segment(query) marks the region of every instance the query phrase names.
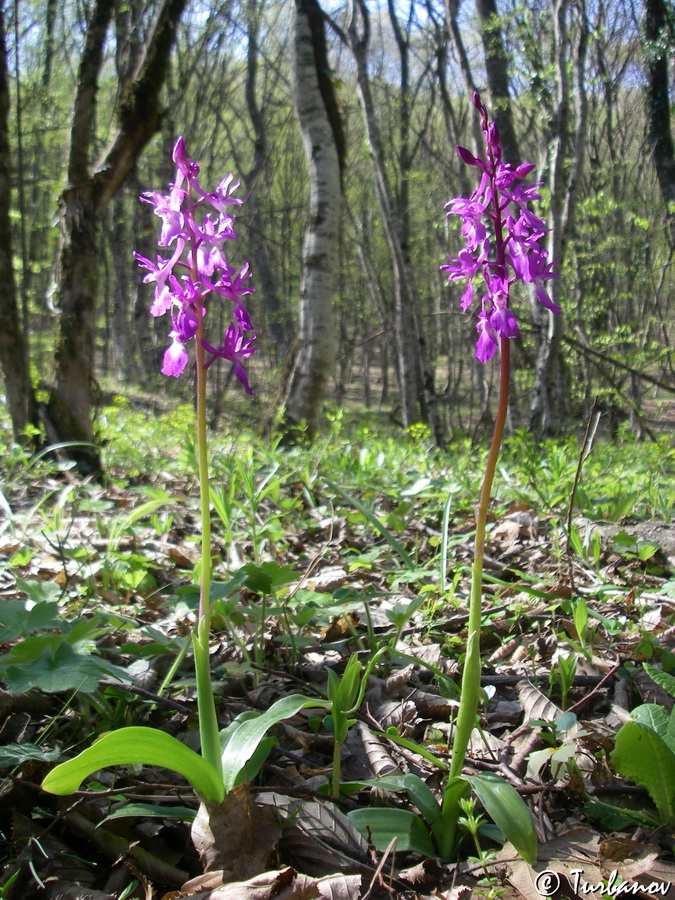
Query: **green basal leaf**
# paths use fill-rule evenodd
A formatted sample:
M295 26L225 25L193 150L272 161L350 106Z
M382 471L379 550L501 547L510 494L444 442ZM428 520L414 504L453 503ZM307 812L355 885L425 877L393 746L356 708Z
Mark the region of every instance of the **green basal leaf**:
M500 777L490 774L462 776L470 785L490 817L512 844L525 861L533 865L537 857L537 839L535 827L530 811L521 797L511 785Z
M160 766L179 773L190 783L199 796L208 801L221 802L225 793L224 786L213 766L195 752L167 733L149 727L133 726L106 733L90 747L73 759L59 765L47 775L42 784L44 791L59 795L66 795L78 790L84 779L97 770L110 766L136 764Z
M439 837L439 829L434 830L439 846L439 856L445 863L454 860L457 847L457 823L462 812L459 801L467 796L470 790L470 786L464 776L450 778L447 783L443 794L441 828Z
M657 732L638 722L626 722L617 733L615 748L611 755L613 763L620 774L647 790L663 821L675 826L675 754Z
M383 737L402 747L420 755L443 771L447 771L448 767L446 763L430 751L425 747L412 740L400 736L397 731L396 727L393 726L385 732L373 732L379 737Z
M401 809L381 808L364 808L351 811L348 816L353 825L380 851L385 851L393 839L396 838L396 850L401 851L413 851L429 858L436 857L436 849L429 833L423 821L411 811Z
M434 794L425 782L418 776L412 773L386 776L359 781L349 782L347 786L372 786L382 790L396 792L406 791L411 801L417 808L433 831L435 825L440 824L441 808Z
M330 705L325 701L310 699L301 695L290 695L275 702L266 712L242 722L236 730L236 739L229 739L223 750L222 761L224 789L226 793L233 789L238 782L240 773L247 763L253 756L269 728L281 721L292 717L304 708L326 708Z
M237 779L237 784L244 782L250 782L254 779L261 769L273 747L278 745L278 740L270 736L266 736L261 740L253 754L240 772Z
M179 806L164 806L148 803L125 803L112 811L96 825L97 829L107 821L122 818L160 818L186 822L190 822L195 818L197 810L189 807Z

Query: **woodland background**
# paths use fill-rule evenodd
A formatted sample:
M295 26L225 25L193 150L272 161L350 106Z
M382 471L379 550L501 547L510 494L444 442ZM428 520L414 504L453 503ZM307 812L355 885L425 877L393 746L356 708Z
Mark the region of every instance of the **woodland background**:
M308 176L295 109L293 6L310 17L314 61L341 158L342 197L337 259L329 304L319 314L334 316L319 352L326 361L318 390L296 420L315 430L329 378L329 397L385 406L404 425L425 421L438 443L486 419L493 393L493 370L473 362L474 321L459 311L460 285L447 286L438 266L462 247L457 223L444 218L444 202L471 191L473 173L456 157L455 144L482 149L470 93L478 87L500 126L507 159L534 161L542 188L541 210L553 226L548 243L564 277L553 285L565 315L555 321L523 295L511 422L545 438L586 417L596 395L615 429L624 418L638 435L649 434L673 391L672 310L675 173L669 94L672 83L673 9L665 0L499 0L399 0L318 4L250 0L213 3L18 0L4 4L0 96L0 249L2 260L0 357L15 435L66 441L95 439L95 410L106 391L134 387L187 399L193 394L189 377L176 384L158 374L168 324L148 317L153 286L143 285L131 251L154 257L159 221L138 197L145 190L164 190L173 176L170 155L175 136L184 133L190 156L200 161L204 186L213 186L231 170L241 179L235 265L250 260L256 289L251 309L260 347L253 364L254 418L286 403L290 373L308 332L298 329L303 237L308 224ZM216 414L222 409L228 372L223 368L213 385ZM98 468L97 455L81 452L80 467Z

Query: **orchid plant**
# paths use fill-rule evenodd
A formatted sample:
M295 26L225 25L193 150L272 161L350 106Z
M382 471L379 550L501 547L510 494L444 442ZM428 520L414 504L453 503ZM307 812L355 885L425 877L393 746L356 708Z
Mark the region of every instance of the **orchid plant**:
M308 706L330 708L330 703L293 694L280 699L261 715L243 714L220 732L211 679L209 651L211 610L210 603L212 564L211 547L209 465L206 417L206 375L214 359L221 358L232 363L235 376L248 394L252 393L244 364L255 351L255 336L244 300L252 291L248 263L238 270L229 263L223 247L236 237L233 212L243 201L233 196L239 184L230 173L211 193L200 188L198 164L187 157L184 139L179 136L172 153L177 172L168 194L149 192L140 198L152 205L162 224L158 245L161 251L155 262L136 253L136 260L146 272L144 281L155 285L151 316L170 316L169 343L160 369L165 376L180 377L187 368L193 346L196 378L196 428L201 520L200 601L192 640L196 677L201 756L175 738L156 728L133 726L109 732L76 757L55 767L44 779L42 787L53 794L71 794L93 772L110 765L144 764L157 765L182 773L208 807L219 803L238 783L255 775L272 743L265 735L271 726ZM231 303L231 320L220 343L213 345L206 340L205 323L210 303L220 297Z
M468 630L459 708L454 731L450 767L427 748L387 731L386 737L418 753L439 768L447 778L440 803L424 780L415 774L393 775L355 783L356 787L374 785L383 790L406 793L420 815L406 809L381 807L354 810L349 819L383 851L395 836L398 848L437 856L448 862L456 858L467 820L464 811L469 793L473 791L490 817L526 861L535 863L537 852L536 832L531 814L517 791L507 781L491 773L464 774L464 762L478 712L481 675L480 640L483 571L487 513L508 410L510 367L510 340L518 335L518 323L511 307L511 288L516 282L532 286L540 303L553 313L561 312L546 290L546 281L558 277L540 242L549 229L544 221L531 212L530 202L540 199L537 185L523 182L535 166L526 163L515 167L502 159L502 148L496 124L491 121L477 91L472 100L479 112L486 145L486 159L479 158L463 147L457 147L461 161L478 169L480 176L479 185L469 198L453 198L446 204L447 213L460 215L465 247L443 267L450 281L466 280L460 304L466 312L474 302L474 284L482 280L478 313L476 357L487 364L500 348L500 388L496 422L477 509Z
M179 138L172 152L177 174L168 194L150 193L141 198L153 205L162 225L156 262L136 254L137 261L146 270L145 281L156 285L151 315L171 317L170 343L163 356L162 373L178 378L187 367L193 345L196 376L196 422L202 534L200 602L193 640L202 756L164 732L147 727L130 727L106 734L78 756L56 767L44 780L43 788L57 794L72 793L90 773L109 765L143 763L175 769L190 781L208 812L218 807L227 793L258 770L273 740L265 735L272 725L306 707L323 707L331 712L336 742L333 794L340 793L339 748L351 723L348 717L361 702L368 674L379 655L374 656L364 677L355 657L340 680L329 676L328 699L322 702L296 694L281 698L262 715L244 713L219 733L209 666L211 555L209 465L206 422L206 374L216 357L229 361L246 392L251 392L244 364L255 350L255 337L244 300L252 291L247 264L238 270L230 265L222 248L235 237L233 212L242 202L233 195L238 185L231 174L210 194L200 187L198 165L187 157L183 138ZM532 863L536 857L536 834L529 811L514 787L494 775L464 775L463 767L478 708L481 675L480 644L482 580L487 512L508 409L510 340L518 334L518 325L510 304L510 289L517 282L532 285L540 302L552 312L560 312L546 291L546 282L557 276L539 242L549 229L529 208L530 202L539 198L537 186L523 182L534 166L503 163L499 133L476 92L473 101L479 111L486 142L485 161L459 146L460 159L480 171L479 185L470 197L449 200L447 213L460 215L466 247L444 267L450 281L467 280L461 303L465 311L474 303L474 284L481 275L484 286L478 314L476 358L487 363L500 347L501 361L498 411L478 508L467 646L450 769L425 748L419 750L448 775L441 803L422 779L412 774L376 780L383 789L407 791L429 828L410 811L379 808L352 812L353 822L386 847L393 833L401 840L400 847L438 854L444 860L452 860L458 846L457 832L465 800L471 789L522 856ZM205 322L210 302L220 296L231 302L231 320L220 344L206 341Z
M510 340L518 335L518 324L511 306L511 288L516 282L532 286L539 302L553 314L562 312L546 290L546 281L559 277L540 242L549 230L547 224L530 210L530 202L541 199L540 183L528 184L524 181L534 168L532 162L515 166L502 160L502 147L497 125L489 120L487 110L476 91L472 101L479 112L486 145L486 159L477 158L466 148L458 146L458 154L463 162L479 170L479 185L469 198L453 198L446 205L447 213L459 215L466 248L440 268L448 273L448 281L467 280L461 299L462 309L466 312L474 302L474 282L482 275L477 327L476 358L486 364L500 349L500 376L497 414L477 511L467 643L463 673L460 705L454 735L447 800L454 804L451 786L461 775L479 704L481 671L480 638L483 572L487 515L494 477L502 442L508 409L510 377Z

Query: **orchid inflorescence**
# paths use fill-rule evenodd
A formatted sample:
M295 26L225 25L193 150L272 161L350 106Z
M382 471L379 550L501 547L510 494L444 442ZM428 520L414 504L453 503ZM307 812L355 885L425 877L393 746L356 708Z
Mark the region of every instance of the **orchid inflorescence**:
M486 138L487 161L476 157L466 148L457 146L458 153L463 162L479 168L482 172L479 185L469 198L453 198L446 205L447 213L461 216L461 229L466 245L457 258L448 257L450 262L440 268L448 273L448 281L468 279L461 301L462 310L466 313L474 299L473 278L481 271L486 291L482 296L477 326L478 336L476 358L485 363L494 356L499 339L517 337L518 325L509 303L510 286L515 282L533 285L538 302L553 313L561 313L560 307L552 301L545 287L546 280L559 277L552 269L555 262L548 262L548 252L540 246L540 240L549 230L545 222L529 209L530 202L542 198L537 189L541 183L529 184L519 183L536 167L531 162L516 166L502 161L502 148L497 125L488 121L488 115L477 91L472 99L481 116L481 127ZM485 224L491 222L494 235L494 250ZM511 205L517 213L517 218L509 211Z
M233 363L235 375L248 393L252 393L243 362L254 353L252 326L243 298L254 291L248 284L250 276L247 263L238 271L230 266L223 250L224 242L236 238L233 207L241 206L242 200L232 196L239 184L230 173L210 194L201 188L198 181L199 165L186 156L185 142L181 135L173 148L172 158L177 167L175 182L167 195L149 191L140 198L154 206L155 213L163 221L158 247L174 249L169 259L158 255L156 263L137 253L133 256L148 273L143 281L155 284L155 296L149 313L157 317L169 312L172 319L171 344L164 353L162 374L179 377L185 368L190 357L185 345L196 338L209 356L203 364L206 369L218 356ZM232 301L232 319L219 346L215 347L205 341L202 321L206 311L205 300L211 294L218 294ZM217 218L210 213L205 214L199 223L194 214L205 202L217 212Z

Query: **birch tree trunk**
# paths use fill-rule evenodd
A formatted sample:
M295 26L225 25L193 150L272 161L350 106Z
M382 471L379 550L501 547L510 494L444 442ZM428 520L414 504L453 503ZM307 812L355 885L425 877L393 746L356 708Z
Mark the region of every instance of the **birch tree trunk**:
M37 407L30 379L27 355L17 297L13 265L12 234L10 215L11 201L11 166L9 140L9 109L10 103L4 23L4 8L0 2L0 269L3 273L0 282L0 315L3 324L0 330L0 364L2 368L8 409L11 417L14 439L18 442L25 441L24 431L28 425L37 425Z
M552 5L558 88L557 110L550 171L551 202L549 220L549 259L558 261L557 272L561 269L568 242L573 230L575 210L583 163L587 113L585 74L588 27L584 0L553 0ZM569 410L569 392L566 369L561 351L565 314L556 316L533 300L534 319L539 326L539 349L536 367L534 393L531 409L530 427L538 437L554 437L559 433ZM550 293L554 302L560 304L562 289L561 279L550 281ZM576 12L576 45L574 49L569 30L569 16ZM568 73L571 60L574 82L573 97Z
M316 0L294 0L292 31L292 92L309 171L310 185L309 212L302 253L299 322L299 344L289 379L284 407L285 421L292 426L305 422L309 438L315 434L319 422L320 404L334 363L336 344L332 303L337 255L342 192L340 167L343 144L333 86L327 71L327 56L322 12Z
M350 25L348 31L348 41L356 63L359 94L372 161L376 192L386 239L391 254L394 273L394 329L396 341L396 359L403 423L406 427L426 417L419 409L419 398L423 393L417 363L415 343L416 325L414 308L416 301L414 287L411 281L395 219L393 195L386 170L384 149L371 91L368 70L368 51L370 40L370 26L368 10L364 0L353 0Z
M60 200L60 239L56 294L60 317L56 353L56 376L49 400L48 415L55 435L62 441L83 442L67 450L83 473L101 474L100 455L94 441L92 417L93 405L93 348L98 262L98 236L99 214L125 180L141 151L160 126L159 93L163 83L177 24L186 0L163 0L130 85L122 92L117 110L119 124L113 140L97 164L90 168L90 156L94 133L98 83L106 34L115 8L115 0L97 0L91 11L78 73L67 162L67 183Z

